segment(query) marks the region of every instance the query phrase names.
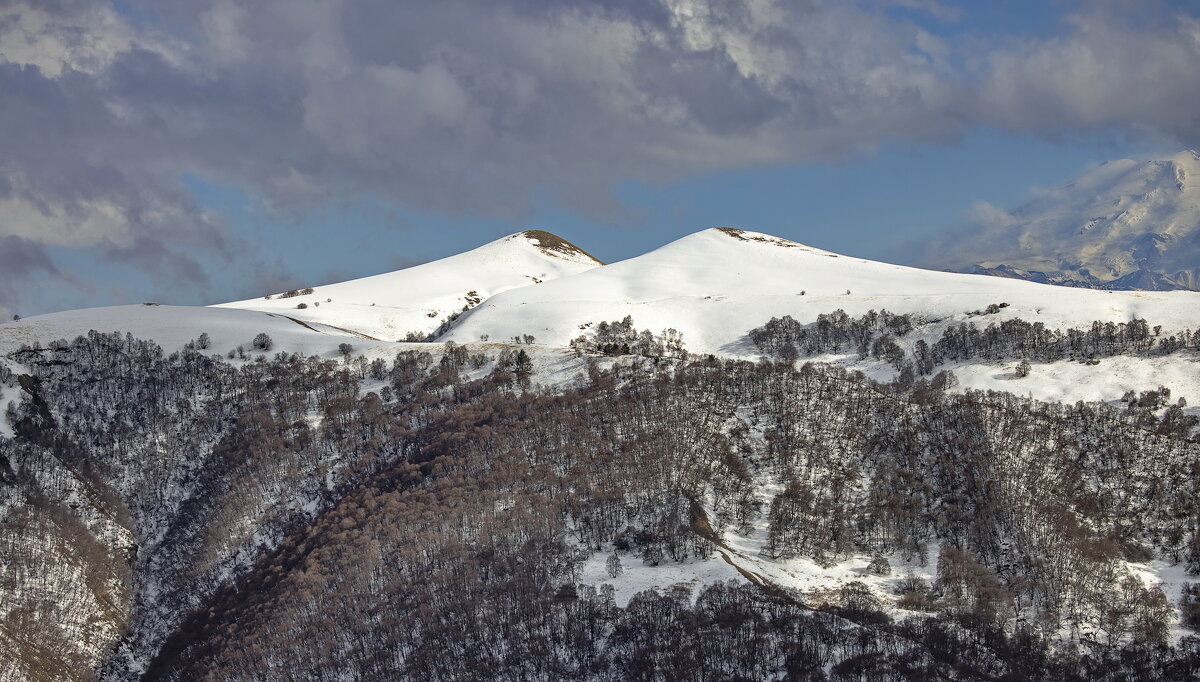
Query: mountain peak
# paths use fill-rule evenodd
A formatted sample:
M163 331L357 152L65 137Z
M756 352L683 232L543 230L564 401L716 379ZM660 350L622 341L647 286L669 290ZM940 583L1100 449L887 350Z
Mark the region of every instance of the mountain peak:
M564 239L545 231L531 230L509 235L462 253L392 272L277 294L261 298L222 304L226 307L239 308L286 315L296 321L321 323L379 339L423 338L451 318L502 291L541 283L603 265L598 260Z
M569 241L552 233L546 231L533 229L524 231L511 235L505 239L524 238L532 244L543 253L550 256L567 259L572 261L599 264L603 266L603 262Z
M929 265L963 271L1005 275L1053 283L1102 288L1142 288L1158 290L1193 287L1200 275L1200 183L1200 153L1191 149L1139 161L1123 159L1101 164L1067 185L1044 192L1008 215L1003 223L994 223L965 240L960 234L942 245L942 260Z
M826 250L814 247L798 242L770 234L729 227L714 227L696 234L714 234L735 239L742 242L751 242L771 245L783 248L801 250L821 254L834 256L839 255Z
M786 248L791 248L802 247L803 245L796 242L764 233L749 231L737 228L727 227L712 228L713 232L719 233L740 241L751 241L772 244Z

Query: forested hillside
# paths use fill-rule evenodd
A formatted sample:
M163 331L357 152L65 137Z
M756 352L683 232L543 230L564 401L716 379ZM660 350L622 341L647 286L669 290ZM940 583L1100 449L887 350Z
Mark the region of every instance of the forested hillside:
M1190 575L1200 572L1200 447L1190 427L1162 429L1163 395L1149 391L1126 406L1043 403L1003 393L947 393L948 378L881 384L835 366L725 360L662 350L653 333L642 339L654 354L608 359L608 338L581 337L577 381L554 390L536 388L526 350L491 346L400 351L390 362L261 354L244 361L187 349L171 354L130 336L95 334L13 354L0 378L11 434L0 439L0 644L4 679L854 679L1188 679L1200 675L1196 589L1160 590L1148 567ZM823 585L791 580L801 566L848 566L857 557L873 558L853 579ZM697 575L621 597L633 569ZM730 581L700 579L707 566L733 568ZM605 579L585 579L596 560L608 566Z

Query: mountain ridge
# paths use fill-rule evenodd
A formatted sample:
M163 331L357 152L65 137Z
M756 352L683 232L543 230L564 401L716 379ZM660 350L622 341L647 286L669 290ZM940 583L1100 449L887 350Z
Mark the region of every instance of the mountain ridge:
M703 352L737 353L745 332L783 314L806 320L838 308L857 316L873 310L920 314L933 318L951 318L1001 302L1009 303L997 319L1028 316L1051 326L1089 325L1095 320L1121 322L1137 317L1155 318L1169 328L1186 323L1197 300L1190 292L1107 292L907 267L837 254L762 233L728 228L713 228L688 235L644 254L533 287L518 288L495 295L455 321L438 339L466 343L483 337L506 338L528 334L551 346L565 346L586 324L632 316L636 324L656 331L669 327L681 332L691 348Z
M1007 303L995 320L1023 317L1060 328L1145 318L1170 330L1194 327L1195 292L1100 291L1025 280L921 269L845 256L763 233L722 226L695 232L638 256L603 265L580 248L547 231L518 232L457 255L399 271L315 287L287 294L196 308L173 306L124 306L57 313L6 323L5 347L72 336L90 329L132 331L137 335L159 339L168 349L179 348L203 331L212 334L214 348L224 353L246 346L257 331L267 331L289 350L307 352L347 343L439 340L460 343L530 337L551 348L563 348L591 323L631 316L638 327L681 331L692 351L753 356L744 334L781 315L805 322L837 309L855 317L873 310L951 321L965 318L965 312Z

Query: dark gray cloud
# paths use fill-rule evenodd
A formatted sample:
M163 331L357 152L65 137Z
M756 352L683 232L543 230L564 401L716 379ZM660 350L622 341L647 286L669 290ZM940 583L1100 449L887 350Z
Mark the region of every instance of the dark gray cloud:
M156 281L178 287L207 285L208 278L200 264L192 258L171 249L161 240L139 235L128 243L108 244L103 249L103 253L109 260L126 263L137 267L151 275Z
M1023 40L993 53L987 59L985 77L978 94L980 119L1014 130L1031 130L1044 133L1070 133L1082 129L1113 127L1163 134L1191 149L1200 145L1200 17L1180 13L1147 11L1158 7L1152 3L1102 3L1070 18L1067 34L1042 41Z
M443 0L430 4L383 0L126 0L119 11L108 0L0 0L0 233L38 244L97 248L100 254L190 286L204 286L205 273L191 254L201 252L231 259L237 251L218 220L192 201L180 178L189 173L247 190L280 211L363 196L380 197L416 209L516 218L529 210L533 188L548 188L577 210L610 211L612 182L630 177L654 182L716 170L846 156L892 141L950 141L977 124L1048 134L1103 127L1156 132L1191 147L1200 141L1200 21L1143 3L1136 23L1119 2L1093 5L1073 17L1058 36L984 42L939 38L887 12L892 5L951 21L960 13L932 0L884 0L865 4L816 0L596 0L558 4L541 0Z
M30 142L22 166L51 151L43 166L63 165L84 150L108 176L79 177L94 169L85 165L60 179L64 191L118 194L120 183L142 185L146 168L163 180L143 191L169 199L170 172L191 171L252 188L278 204L339 198L351 193L380 194L418 208L514 215L527 208L529 188L549 184L573 196L602 195L617 178L667 179L679 174L840 153L878 143L882 132L925 136L938 129L938 102L950 88L927 63L906 53L919 31L847 8L799 3L609 2L559 4L527 1L398 3L388 1L324 2L215 0L211 2L155 3L157 32L173 38L107 40L126 46L82 72L61 66L65 58L42 57L38 69L12 69L22 106L4 126ZM77 3L58 7L64 23L100 10ZM125 24L113 33L139 35Z
M75 277L58 269L46 253L42 246L25 238L10 235L0 237L0 272L5 273L0 279L0 321L8 320L20 310L19 306L22 301L22 292L44 283L47 277L78 288L81 284Z

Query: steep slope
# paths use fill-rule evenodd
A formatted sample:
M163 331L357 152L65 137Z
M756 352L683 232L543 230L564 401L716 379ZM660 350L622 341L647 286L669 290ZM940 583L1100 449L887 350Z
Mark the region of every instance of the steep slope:
M600 265L599 261L569 242L547 232L532 230L513 234L469 251L425 264L389 273L311 288L311 292L296 295L278 294L265 298L226 303L219 306L285 314L296 319L339 327L382 340L403 340L410 332L422 336L435 330L447 318L500 292L582 272Z
M1200 152L1187 151L1167 157L1139 162L1127 159L1105 163L1065 186L1046 193L1014 211L1009 219L963 242L957 237L930 265L949 269L1087 287L1159 290L1200 288Z
M1200 444L1154 432L1108 406L1043 406L1011 396L971 395L909 401L833 367L797 372L784 365L699 362L684 370L642 362L636 382L600 371L578 388L522 400L504 383L445 392L444 364L400 354L392 370L397 399L357 398L361 386L333 363L280 358L238 367L191 352L163 358L148 346L90 337L32 367L19 384L34 392L13 413L24 442L0 438L0 455L16 469L0 489L7 525L0 547L18 587L0 586L0 609L23 606L8 622L24 642L79 641L77 623L98 623L90 599L63 600L62 562L46 543L76 546L90 534L107 550L79 557L95 583L125 566L124 591L106 630L90 629L93 644L56 679L328 679L636 679L648 670L717 670L688 679L773 679L832 667L839 679L931 678L936 679L1093 679L1125 636L1159 651L1153 660L1169 662L1178 655L1162 649L1177 601L1131 575L1130 557L1179 560L1195 538L1190 492ZM1093 643L1076 676L1033 670L1059 635ZM99 521L110 509L127 533L104 540L105 530L56 532L42 520ZM38 679L46 669L41 660L18 649L9 679ZM1018 649L995 637L1035 622L1042 637L1023 637ZM1121 679L1184 679L1143 665ZM968 662L980 675L953 674ZM741 588L710 583L744 578Z
M842 256L763 234L719 227L690 235L649 253L535 287L514 290L490 298L455 324L443 338L463 343L486 334L498 339L531 333L542 344L565 345L590 323L631 317L638 328L673 328L682 333L689 350L710 353L746 353L746 332L775 316L789 315L802 322L812 322L818 314L841 308L853 316L882 309L897 313L914 313L947 323L966 318L968 312L999 303L1010 304L991 320L1020 317L1052 327L1090 325L1094 320L1122 322L1138 316L1169 328L1196 326L1200 295L1188 292L1116 292L1056 287L1016 280L918 269Z

